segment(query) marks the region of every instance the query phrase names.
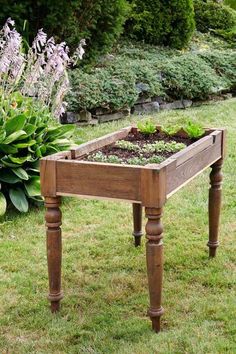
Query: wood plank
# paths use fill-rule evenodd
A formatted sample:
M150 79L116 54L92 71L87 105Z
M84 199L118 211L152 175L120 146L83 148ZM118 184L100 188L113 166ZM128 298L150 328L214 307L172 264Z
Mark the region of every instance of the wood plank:
M166 169L167 177L167 195L176 191L183 185L193 177L222 157L222 153L221 149L222 145L221 141L222 137L221 131L220 134L216 134L215 143L204 150L201 151L185 162L175 168L174 164L167 165L167 171Z
M77 148L71 149L71 159L75 159L93 151L102 148L102 147L113 143L118 140L126 137L130 131L131 131L132 127L126 127L116 132L109 134L80 145Z
M57 191L59 196L61 193L84 195L91 196L89 195L137 201L140 201L140 168L132 166L124 166L112 164L93 163L84 161L70 160L59 160L57 163L57 169L56 173L57 179Z

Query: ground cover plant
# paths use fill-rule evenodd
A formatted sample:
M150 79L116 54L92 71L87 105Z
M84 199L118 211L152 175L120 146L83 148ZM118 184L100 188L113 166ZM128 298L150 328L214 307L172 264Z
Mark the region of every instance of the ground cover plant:
M132 42L124 42L108 57L99 62L96 67L87 72L77 69L72 72L70 77L72 89L67 98L69 111L78 112L83 109L96 113L96 108L102 107L108 110L118 110L129 107L133 107L139 97L146 99L160 97L166 102L183 99L202 100L228 92L235 92L236 58L236 52L226 42L209 35L199 33L192 42L188 51L184 52L176 51L167 48L144 45Z
M51 315L46 297L48 284L44 236L45 232L44 212L43 208L31 209L28 214L19 214L13 211L0 219L0 344L1 352L20 353L111 353L126 354L141 353L145 354L188 353L234 353L236 346L235 306L236 288L236 255L235 234L236 230L235 217L236 208L235 199L235 176L236 148L235 144L236 124L235 117L236 99L203 106L182 112L164 112L153 117L156 124L165 123L171 126L180 125L191 117L204 126L226 127L228 131L227 158L224 165L223 204L221 230L221 243L217 257L209 261L206 243L208 238L207 209L209 170L191 182L168 201L163 217L165 252L163 307L167 310L163 318L163 330L158 336L151 331L145 308L148 302L145 256L145 240L139 249L133 248L132 223L132 215L130 205L116 202L69 199L64 198L62 209L64 217L63 222L63 288L66 295L60 314ZM84 142L137 122L138 116L128 119L96 126L79 128L74 138L81 137Z

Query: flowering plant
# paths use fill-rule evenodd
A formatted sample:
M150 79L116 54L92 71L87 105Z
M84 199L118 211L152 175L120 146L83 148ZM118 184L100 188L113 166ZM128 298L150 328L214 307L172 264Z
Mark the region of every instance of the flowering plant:
M72 144L70 140L75 127L71 125L61 125L53 119L53 116L59 117L65 109L63 98L69 86L67 71L68 66L76 63L78 59L82 59L84 41L82 40L73 56L69 57L69 50L65 43L56 44L53 38L47 39L47 35L40 29L27 53L22 50L22 38L15 28L13 20L8 19L0 33L0 184L0 215L4 214L9 200L20 212L28 212L29 201L39 202L41 199L38 161L42 157L66 149Z
M25 96L35 97L43 103L50 107L54 115L58 118L64 113L66 104L63 99L69 88L69 82L67 72L68 66L76 64L79 59L82 59L84 52L83 46L85 45L85 39L81 40L78 47L73 55L69 58L69 49L65 42L56 44L53 37L47 39L47 35L40 29L27 53L24 53L22 49L22 36L16 31L14 21L9 18L0 32L0 75L1 95L6 97L11 93L18 90Z

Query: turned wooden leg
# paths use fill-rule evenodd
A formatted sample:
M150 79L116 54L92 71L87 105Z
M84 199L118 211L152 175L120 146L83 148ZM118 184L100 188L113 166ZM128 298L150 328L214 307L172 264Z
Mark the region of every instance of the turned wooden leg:
M147 269L149 290L150 296L150 307L148 310L148 315L150 316L152 323L152 327L155 332L160 332L160 318L164 311L161 305L162 288L163 270L163 244L162 240L163 234L163 228L161 222L162 212L162 208L145 208L145 213L148 220L146 226L146 239L147 237L146 249Z
M63 296L61 289L61 266L62 252L61 229L60 230L61 222L61 212L59 208L60 204L60 197L46 197L45 200L46 212L45 217L47 229L47 257L48 263L49 285L49 293L48 298L51 303L51 311L54 312L58 311L60 307L60 301Z
M136 247L141 245L141 238L143 234L142 231L142 205L138 203L133 203L133 228L134 226L133 232L135 248Z
M221 159L215 163L211 166L212 170L210 174L210 182L211 186L209 192L209 240L208 244L209 250L209 256L214 258L216 254L216 250L219 245L218 237L219 231L220 214L221 206L222 184L223 175L221 171L223 160Z

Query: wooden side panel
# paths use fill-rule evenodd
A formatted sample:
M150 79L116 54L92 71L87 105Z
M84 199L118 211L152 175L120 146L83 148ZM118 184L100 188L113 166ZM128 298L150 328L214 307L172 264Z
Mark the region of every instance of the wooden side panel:
M126 127L128 128L124 128L119 131L109 134L80 145L76 148L75 149L71 149L71 155L72 159L75 159L81 156L95 150L112 143L118 140L126 137L132 128L130 127Z
M166 172L167 176L167 194L173 194L173 192L179 189L181 185L185 184L204 169L212 164L216 161L221 158L222 154L222 132L215 134L215 140L213 144L202 151L201 151L193 156L188 160L178 166L174 164L170 164L167 168Z
M57 161L57 196L64 193L73 195L98 196L109 198L114 198L135 201L140 201L140 167L129 167L117 165L76 161L61 161Z

